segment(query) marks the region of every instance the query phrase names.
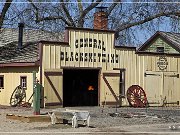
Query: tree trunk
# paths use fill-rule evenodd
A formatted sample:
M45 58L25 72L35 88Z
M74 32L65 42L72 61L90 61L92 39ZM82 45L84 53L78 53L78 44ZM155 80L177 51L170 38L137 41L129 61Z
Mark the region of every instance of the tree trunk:
M1 30L4 20L5 16L12 2L12 0L6 0L6 1L3 7L2 11L0 15L0 28Z

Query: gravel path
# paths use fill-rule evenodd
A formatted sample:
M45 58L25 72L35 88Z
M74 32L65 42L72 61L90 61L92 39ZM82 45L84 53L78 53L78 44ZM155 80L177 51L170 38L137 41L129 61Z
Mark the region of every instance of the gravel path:
M79 110L89 110L91 117L90 124L89 128L82 125L82 123L79 123L79 127L75 129L69 124L58 124L52 125L48 122L35 122L29 123L23 122L16 120L6 119L6 114L29 115L33 114L33 108L16 108L0 106L0 134L7 133L9 134L14 133L19 133L25 134L23 133L34 134L36 133L41 134L52 134L57 133L76 134L74 133L81 134L79 133L86 134L92 133L94 134L105 133L109 132L112 134L117 132L123 134L129 134L129 132L139 132L135 134L145 134L144 132L156 132L153 134L159 133L166 134L170 134L175 133L180 134L180 108L175 107L173 108L167 107L162 108L160 107L143 109L141 108L132 108L128 107L116 108L111 108L105 107L107 108L97 107L68 107L68 109ZM41 109L41 113L45 114L53 109ZM168 129L172 125L176 125L175 130ZM67 108L60 108L61 111ZM148 134L150 133L145 133Z

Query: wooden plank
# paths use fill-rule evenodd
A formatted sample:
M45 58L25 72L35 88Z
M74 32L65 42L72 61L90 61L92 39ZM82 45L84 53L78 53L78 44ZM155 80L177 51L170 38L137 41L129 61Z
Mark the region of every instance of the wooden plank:
M50 67L51 69L55 69L55 65L56 55L55 47L56 46L52 45L50 47Z
M56 46L55 52L56 50L55 54L56 52L56 62L55 60L56 65L55 63L56 67L54 68L59 69L60 69L61 65L60 64L60 46Z
M39 115L33 116L35 115L31 116L29 116L23 115L25 116L21 115L9 114L6 114L6 119L17 120L21 121L22 122L29 122L27 123L36 122L51 122L51 117L50 119L49 115ZM66 119L57 118L57 123L65 123L63 124L67 123L67 120Z
M18 115L12 114L6 114L6 119L17 120L24 122L51 122L51 120L49 116L47 115L43 115L29 116Z

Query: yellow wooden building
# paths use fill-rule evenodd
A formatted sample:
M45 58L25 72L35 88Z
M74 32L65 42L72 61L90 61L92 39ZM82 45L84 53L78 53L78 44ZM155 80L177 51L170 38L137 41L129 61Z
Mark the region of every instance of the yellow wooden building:
M0 104L9 105L9 100L13 91L18 84L25 85L27 99L30 97L33 91L33 71L37 71L37 77L40 81L43 87L41 98L43 103L47 106L59 105L60 106L91 106L114 105L122 106L129 105L126 95L127 89L132 85L138 85L142 87L146 94L149 105L153 105L161 106L165 100L167 104L177 105L180 98L180 94L178 91L180 87L179 79L180 65L179 51L177 45L172 42L175 40L168 37L162 37L162 33L158 32L141 47L137 51L135 47L115 46L114 31L82 28L74 28L66 27L65 42L59 42L45 41L35 42L24 45L21 49L17 49L17 43L12 43L1 48L0 73L1 86L0 87ZM173 48L166 52L166 48L162 53L162 47L167 48ZM154 44L158 44L158 47L151 47L156 45ZM156 51L160 48L160 52Z
M170 105L179 105L180 93L180 80L179 76L180 70L180 34L163 32L157 32L138 49L135 47L130 47L115 45L115 31L107 30L107 17L103 10L94 14L94 29L82 28L77 28L67 27L65 33L64 42L46 41L30 42L22 45L22 27L19 27L19 42L13 42L1 47L0 48L0 104L5 105L9 105L11 96L15 88L20 85L26 90L26 100L30 99L33 92L33 72L35 71L40 84L42 85L41 92L41 106L52 106L56 105L65 107L68 106L107 106L111 105L116 106L125 106L129 105L127 98L127 92L131 92L134 97L130 96L132 101L136 98L140 105L142 93L139 90L131 91L130 86L141 86L145 93L143 98L147 97L147 101L145 105L155 106Z

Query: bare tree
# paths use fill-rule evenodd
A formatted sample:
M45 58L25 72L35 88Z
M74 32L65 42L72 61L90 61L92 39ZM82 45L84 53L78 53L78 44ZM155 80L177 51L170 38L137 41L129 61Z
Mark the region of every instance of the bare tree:
M163 30L171 27L171 31L176 32L178 32L178 27L180 24L178 24L180 15L180 3L178 2L172 2L160 0L155 0L150 2L133 0L134 3L122 3L118 5L120 6L115 8L110 16L111 20L115 21L112 24L112 29L116 30L117 32L116 36L118 40L118 41L125 40L124 44L128 45L133 43L134 39L139 32L144 32L145 35L150 35L156 31L159 30ZM172 24L168 23L170 22L174 22Z
M92 27L93 15L95 7L103 5L107 7L107 15L109 19L109 28L116 31L116 37L119 42L118 44L122 44L127 45L134 44L134 40L138 40L137 35L140 31L145 33L146 35L167 26L168 27L172 27L172 31L178 32L179 21L180 11L180 3L177 1L170 2L166 0L151 0L151 2L147 2L147 0L133 0L130 2L124 2L120 0L112 0L111 3L107 0L93 0L87 3L82 0L78 0L74 2L70 0L56 0L57 3L54 2L42 3L41 0L27 0L27 3L24 3L24 6L18 6L18 4L14 4L9 12L13 12L13 16L15 13L17 17L13 17L9 18L9 22L13 22L12 25L16 23L19 18L23 19L26 25L31 28L35 28L47 30L52 31L61 31L65 26L80 27ZM10 2L13 0L5 0Z

